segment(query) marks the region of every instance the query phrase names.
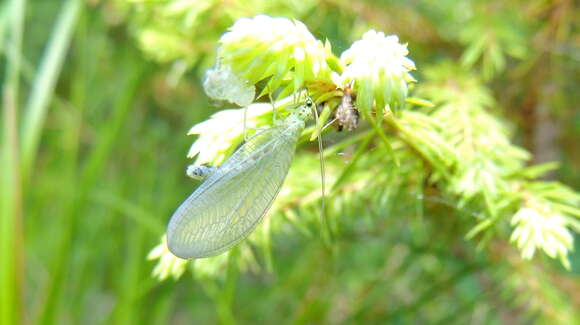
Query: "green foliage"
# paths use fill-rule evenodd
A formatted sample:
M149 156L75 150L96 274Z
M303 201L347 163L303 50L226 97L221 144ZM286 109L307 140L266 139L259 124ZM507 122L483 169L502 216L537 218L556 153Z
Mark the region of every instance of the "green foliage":
M443 191L457 198L456 209L473 209L479 212L475 227L465 236L470 238L480 235L487 241L491 238L490 227L502 227L510 218L514 231L511 238L522 251L522 258L531 259L538 247L551 257L559 259L566 268L571 268L566 254L572 249L572 236L567 227L577 213L578 195L559 184L563 191L552 198L565 201L564 210L555 208L556 202L545 197L538 203L538 195L530 191L536 184L517 175L530 156L526 151L510 143L508 128L489 110L496 104L488 90L473 76L444 62L426 72L426 85L419 87L417 93L431 99L436 106L414 111L405 110L398 116L388 115L388 122L396 132L393 139L385 139L386 146L397 140L403 141L401 150L415 150L419 157L429 163L423 174L431 173L428 181L438 185ZM330 83L324 78L330 75L329 67L323 64L328 53L301 24L281 18L259 17L239 20L221 39L222 46L218 54L218 66L231 68L240 77L227 75L223 82L230 78L254 85L264 79L269 81L262 92L274 94L286 79L289 86L282 86L281 94L285 95L304 87L318 98L330 99L336 89L340 89L352 82L357 96L357 106L365 117L372 106L380 117L376 124L385 116L381 107L400 106L406 97L407 87L404 77L412 81L406 72L415 65L405 57L406 48L397 43L397 39L372 32L368 33L343 54L344 74L335 78L339 83L328 88L330 95L320 92L317 82ZM219 164L242 142L244 117L248 119L252 127L264 127L265 104L256 104L262 108L251 106L239 110L222 111L210 120L194 127L192 131L201 135L190 152L191 156L204 154L197 162ZM409 157L397 152L396 161L404 165ZM351 178L359 180L364 177L350 168ZM380 128L374 128L375 137L382 140ZM161 270L157 274L164 275L171 273ZM310 60L305 59L306 52L312 55ZM253 54L257 57L256 61L251 60ZM263 231L270 232L272 228L268 227ZM247 108L249 115L243 113Z
M3 74L0 155L0 323L21 324L313 323L369 324L398 323L513 323L578 324L580 208L577 137L579 133L578 59L573 49L577 31L574 2L449 0L421 2L391 1L214 1L157 0L43 1L9 0L0 5L0 70ZM325 212L333 235L331 242L321 237L319 162L316 143L308 141L319 133L312 123L304 133L287 180L270 213L251 236L228 254L190 262L174 258L160 242L168 217L197 184L183 176L186 152L199 163L221 164L243 139L243 108L214 111L203 92L220 101L247 107L247 134L271 125L273 116L270 94L275 103L277 118L282 118L303 89L324 107L319 126L332 119L345 94L351 94L361 114L358 130L338 132L331 126L323 134L327 187ZM196 136L194 146L185 135L188 129Z
M363 165L361 157L371 155L362 151L370 146L378 146L384 139L383 148L392 153L392 145L397 148L392 163L396 162L394 170L402 178L420 176L418 183L428 182L440 189L440 195L455 200L454 209L467 212L476 211L475 219L466 221L474 225L464 236L471 239L480 236L483 246L497 238L505 237L510 225L513 229L510 240L521 250L522 258L531 260L536 249L541 249L550 257L559 259L564 266L569 269L568 252L573 248L571 231L577 223L579 196L562 184L554 183L552 189L559 194L548 197L533 190L543 183L535 180L542 175L543 166L523 168L530 157L528 152L510 142L511 132L502 120L492 111L497 105L490 91L479 79L477 75L468 73L461 68L445 62L433 66L424 73L426 83L418 85L416 93L436 104L414 110L409 108L396 115L387 115L386 123L395 132L387 137L376 127L354 141L343 140L350 146L358 144L361 149L352 157L353 161L341 174L338 167L328 163L327 179L333 188L331 199L336 202L349 192L339 190L361 186L371 192L370 182L380 184L376 190L390 186L378 180L385 170L380 168L369 174L373 169L373 165ZM343 66L333 73L344 72L343 76L330 81L325 79L327 66L321 71L322 82L336 82L333 87L327 87L327 93L316 92L321 88L307 81L316 82L312 67L321 66L316 57L320 52L320 60L331 54L324 54L321 43L316 43L298 23L281 22L265 17L258 17L253 20L240 20L222 39L222 46L218 54L218 64L232 65L241 78L253 85L266 78L268 82L261 93L274 93L284 79L289 81L280 94L285 95L303 87L323 102L335 95L334 89L342 89L353 80L357 98L356 104L366 117L372 107L376 112L378 124L385 116L382 107L392 105L398 108L406 98L407 86L405 82L414 81L406 72L414 67L413 62L403 57L408 53L404 47L398 53L393 46L400 46L395 38L395 43L385 46L381 38L374 47L369 39L385 37L381 34L367 34L342 55ZM194 154L203 152L202 148L235 148L241 140L239 128L233 139L226 137L214 138L213 142L205 140L206 133L223 135L228 121L238 121L243 115L241 110L227 114L216 115L210 127L194 127L202 135L194 145ZM271 265L270 240L282 226L273 226L268 218L261 231L252 236L248 242L262 248L267 265ZM309 192L297 193L293 186L304 188L305 167L297 176L290 174L285 188L296 197L318 198L316 184L311 184ZM308 212L300 212L301 218L272 219L288 222L305 234L312 236L313 231L306 225L316 222L307 218ZM252 126L264 126L264 115L255 115L256 108L250 104L248 120ZM307 42L321 50L312 52L312 61L294 61L293 57L301 57ZM298 25L302 31L293 33L288 42L284 43L284 34L279 32L278 23L291 29ZM283 190L273 212L288 210L284 202L294 208L293 201L286 198ZM224 154L213 153L208 158L198 159L198 163L223 161ZM416 165L417 159L426 163L406 174L403 165ZM397 61L389 61L392 56L376 54L387 47ZM337 212L332 213L335 230L340 222ZM293 43L295 35L304 35L305 42ZM157 272L161 279L165 274L161 263ZM244 49L245 44L252 43L254 38L260 42ZM298 206L303 210L308 201L303 201ZM257 57L255 63L251 58L251 52ZM376 150L385 161L384 152ZM401 87L395 87L394 82L403 83ZM238 53L243 53L244 59L237 57ZM484 80L491 76L485 71ZM253 260L252 254L248 253L246 257ZM252 116L260 116L260 123ZM280 48L284 48L286 60Z
M484 237L488 227L495 226L499 222L511 218L511 224L514 228L511 238L522 251L522 258L531 259L536 248L540 248L552 258L558 258L567 269L571 268L566 253L573 248L572 237L569 228L580 211L578 207L580 196L562 184L554 183L548 191L552 190L559 194L548 196L538 189L544 187L536 179L543 175L541 166L529 166L527 170L536 170L536 173L521 173L530 155L524 150L510 143L508 130L489 110L496 105L488 91L472 76L453 72L453 67L446 67L426 73L427 83L426 88L419 88L419 94L424 89L424 94L440 105L432 110L431 115L441 126L442 136L448 146L456 149L457 158L453 173L448 180L448 191L459 196L458 207L472 206L486 214L466 236L470 238L480 234ZM451 94L448 88L449 83L455 83ZM561 206L560 201L566 202Z
M179 66L183 64L188 67L197 63L209 54L211 60L216 45L216 41L226 28L230 27L243 10L245 16L251 16L265 12L273 12L279 15L296 15L301 16L312 10L316 5L316 1L309 0L292 3L278 0L274 1L252 0L253 1L238 0L230 1L226 7L221 1L213 0L187 1L158 0L152 1L127 0L113 0L112 3L118 11L116 15L122 14L129 21L131 31L135 36L144 53L159 61L173 64L176 69L184 71Z

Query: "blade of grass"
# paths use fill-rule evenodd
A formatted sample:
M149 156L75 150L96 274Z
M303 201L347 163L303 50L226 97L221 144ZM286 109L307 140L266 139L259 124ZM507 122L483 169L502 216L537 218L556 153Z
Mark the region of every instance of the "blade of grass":
M23 269L22 246L23 239L22 226L21 184L20 179L17 123L19 103L20 73L25 6L26 0L14 0L6 4L9 14L7 18L9 31L7 44L8 50L7 66L3 94L3 139L0 154L1 170L0 195L0 262L2 266L0 270L0 324L20 324L22 320L23 287L22 280Z
M0 5L0 53L3 53L4 51L5 40L8 20L10 11L9 10L9 5L10 3L11 2L7 1Z
M31 94L27 102L21 133L22 139L22 166L23 178L25 182L28 180L31 168L35 158L48 108L68 49L71 41L76 22L81 11L83 1L79 0L68 0L63 6L61 10L46 50L41 61L39 69L32 86Z
M30 170L33 164L36 153L36 148L40 140L45 118L63 62L69 46L72 33L75 27L75 23L81 11L83 1L77 0L68 0L62 7L46 49L41 60L39 69L35 76L31 88L31 94L27 102L25 115L21 130L23 158L23 179L25 183L30 175ZM66 263L66 255L60 250L55 253L56 263L52 270L52 281L48 284L47 293L38 318L38 324L54 324L55 310L62 285L63 273ZM67 242L67 227L63 227L64 236L59 236L62 244ZM77 200L72 200L70 209L63 214L66 221L68 215L67 212L73 211ZM74 183L70 185L71 190L77 189ZM77 155L73 153L70 160L74 160ZM68 166L73 168L77 165L73 162ZM74 179L69 176L67 180ZM68 226L68 222L62 223Z
M60 235L60 240L54 260L52 275L52 281L48 287L46 300L41 314L39 323L48 325L53 323L58 304L70 262L70 246L73 240L77 227L79 216L82 216L88 202L90 202L89 196L112 151L115 142L128 118L142 80L144 72L144 66L134 62L134 56L128 55L125 61L128 72L125 83L119 91L119 96L112 108L113 116L100 133L100 137L95 141L96 147L92 150L82 171L80 182L77 189L78 195L69 208L61 222L67 226Z
M1 157L1 175L0 227L0 273L0 324L19 324L21 319L22 304L22 274L23 270L22 259L22 225L21 186L20 179L18 143L17 134L17 110L13 88L9 83L4 89L3 98L3 139Z

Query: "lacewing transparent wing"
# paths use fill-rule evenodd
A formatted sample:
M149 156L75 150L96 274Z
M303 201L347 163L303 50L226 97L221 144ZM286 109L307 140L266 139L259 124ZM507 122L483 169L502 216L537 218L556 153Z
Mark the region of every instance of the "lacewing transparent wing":
M221 167L212 169L206 180L185 200L172 216L167 231L167 239L169 250L178 257L187 259L214 256L226 251L247 237L260 221L272 204L280 189L288 172L298 139L305 125L305 121L309 116L312 103L308 98L306 105L302 105L297 112L292 114L277 126L258 133L241 146Z

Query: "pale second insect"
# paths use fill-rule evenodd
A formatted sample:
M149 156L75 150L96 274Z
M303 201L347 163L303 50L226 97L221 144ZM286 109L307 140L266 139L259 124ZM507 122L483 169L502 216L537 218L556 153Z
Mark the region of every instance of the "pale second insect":
M273 127L260 132L250 138L241 146L219 167L195 166L188 168L188 176L198 179L204 179L203 183L180 205L171 218L167 232L167 242L169 250L178 257L187 259L214 256L226 251L246 238L259 223L275 199L287 175L300 135L305 127L305 122L311 118L314 102L308 97L304 103L291 112L285 119L276 123Z

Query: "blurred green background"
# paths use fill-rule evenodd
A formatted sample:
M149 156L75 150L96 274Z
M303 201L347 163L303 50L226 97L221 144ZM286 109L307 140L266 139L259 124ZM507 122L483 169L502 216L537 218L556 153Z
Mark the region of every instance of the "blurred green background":
M580 245L570 256L573 270L567 271L540 255L533 262L523 261L506 240L490 244L494 249L476 250L477 243L465 240L466 225L448 220L454 213L443 204L431 209L430 218L368 218L343 233L339 255L326 254L320 241L285 232L275 239L273 271L253 270L220 279L193 278L188 272L178 281L159 281L150 276L156 263L146 260L147 253L158 243L171 213L196 185L183 175L192 138L184 136L191 126L209 117L215 110L199 85L204 72L213 62L218 39L237 18L260 14L290 17L303 21L318 39L329 39L338 55L370 28L400 36L418 68L414 75L420 84L425 70L442 62L471 72L494 96L498 110L514 130L514 141L532 153L534 162L559 161L561 168L548 176L576 189L580 187L579 150L580 123L578 6L575 1L341 1L240 1L7 0L1 3L0 25L2 88L2 192L0 319L8 324L212 324L217 323L282 324L511 324L580 322ZM418 208L402 193L391 211L375 210L366 201L344 209L344 218L391 214Z

